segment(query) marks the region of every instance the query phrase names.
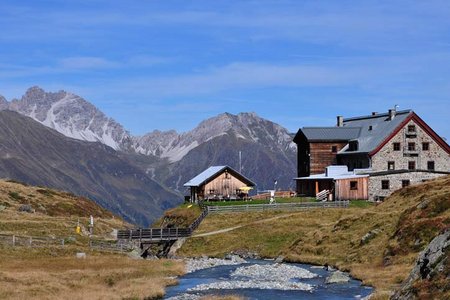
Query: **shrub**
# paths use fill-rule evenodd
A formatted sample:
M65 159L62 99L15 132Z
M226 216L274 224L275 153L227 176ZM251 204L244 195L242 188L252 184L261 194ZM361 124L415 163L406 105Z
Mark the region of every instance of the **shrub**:
M26 199L17 192L9 192L8 194L10 198L18 201L22 201Z

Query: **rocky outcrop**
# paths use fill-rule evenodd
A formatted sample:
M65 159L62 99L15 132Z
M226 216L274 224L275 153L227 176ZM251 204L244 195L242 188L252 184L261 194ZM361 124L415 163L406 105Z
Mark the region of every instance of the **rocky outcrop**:
M423 294L432 294L433 298L438 299L438 293L450 293L450 288L448 279L450 275L449 267L450 263L448 258L450 247L450 230L448 230L433 239L427 247L420 253L415 266L407 279L402 285L401 289L394 294L391 299L396 300L411 299L415 299L423 297ZM434 284L434 282L438 282L440 279L444 279L444 284Z
M328 277L326 279L325 283L327 284L342 283L346 283L350 281L350 277L346 274L340 271L335 271Z

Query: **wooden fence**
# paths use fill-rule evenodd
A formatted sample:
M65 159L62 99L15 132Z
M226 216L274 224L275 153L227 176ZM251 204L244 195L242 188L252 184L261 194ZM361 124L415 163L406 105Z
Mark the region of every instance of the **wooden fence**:
M65 240L61 239L41 237L24 236L14 235L8 235L0 234L0 244L2 245L16 247L44 247L52 245L55 246L65 246Z
M330 202L309 202L287 203L259 204L240 205L230 206L207 206L209 213L232 212L258 211L274 210L295 209L302 209L325 208L345 208L349 206L349 201L334 201Z
M89 243L90 248L94 250L102 251L115 252L127 252L133 250L134 248L140 246L129 242L130 241L117 240L119 241L113 240L115 241L97 240L90 240Z

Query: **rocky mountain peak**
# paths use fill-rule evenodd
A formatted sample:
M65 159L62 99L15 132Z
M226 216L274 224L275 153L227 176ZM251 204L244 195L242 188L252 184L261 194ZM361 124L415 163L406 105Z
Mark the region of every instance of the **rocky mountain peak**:
M165 158L172 162L179 161L193 149L209 141L224 135L231 135L235 138L246 140L251 142L264 144L264 146L275 150L290 151L294 149L292 138L289 134L286 129L274 123L260 117L255 112L247 113L240 113L236 115L226 112L212 117L201 122L198 126L191 130L180 135L175 131L165 131L167 132L154 131L141 137L135 138L135 148L137 152L148 155L150 154Z
M1 95L0 96L0 110L3 110L8 109L9 105L8 101Z
M105 115L91 103L76 95L62 90L57 92L47 92L37 86L28 89L22 98L18 100L16 99L9 103L8 109L13 110L30 117L49 127L54 129L65 135L76 139L94 142L97 141L116 149L128 150L131 145L131 138L128 132L119 124Z

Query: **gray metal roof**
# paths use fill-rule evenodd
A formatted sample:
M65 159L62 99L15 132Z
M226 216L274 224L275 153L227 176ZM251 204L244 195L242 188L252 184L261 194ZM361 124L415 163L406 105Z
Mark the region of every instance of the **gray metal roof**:
M358 127L361 129L358 137L351 140L356 140L358 143L358 151L347 151L347 149L342 149L338 154L347 153L367 153L372 151L384 141L412 112L412 110L404 110L402 111L397 111L393 120L389 120L389 114L387 113L358 117L344 119L344 128L351 128ZM371 125L371 131L369 129Z
M301 130L306 137L309 141L347 141L358 137L361 129L360 127L305 127L301 129Z
M190 180L186 183L183 185L186 187L197 187L203 184L216 175L227 169L238 175L248 182L250 186L255 186L255 184L250 180L235 170L228 166L212 166L207 169Z
M411 110L404 110L402 111L397 111L393 119L389 121L389 113L382 113L371 115L357 117L347 118L343 120L343 127L304 127L298 131L302 132L310 142L327 141L347 141L345 142L356 141L358 144L358 151L348 151L349 148L347 144L338 154L369 153L375 149L407 118L414 112Z

